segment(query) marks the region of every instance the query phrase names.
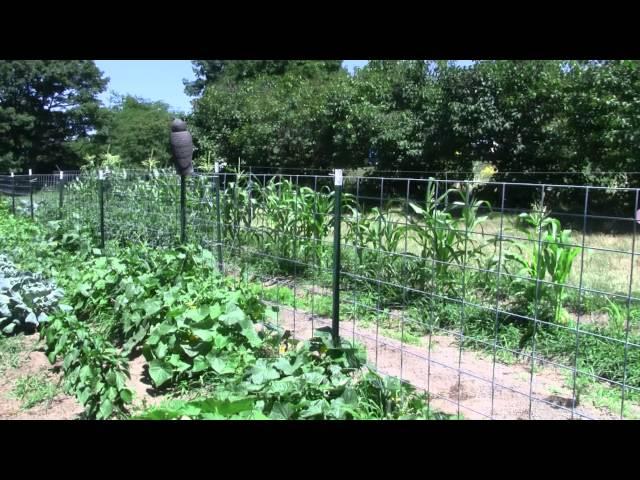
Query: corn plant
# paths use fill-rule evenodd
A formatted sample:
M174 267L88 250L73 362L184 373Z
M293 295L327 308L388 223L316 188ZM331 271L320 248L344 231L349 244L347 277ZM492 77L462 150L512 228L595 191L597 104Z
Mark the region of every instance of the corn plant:
M453 284L453 275L449 268L453 265L460 262L464 253L458 249L460 233L456 229L456 222L450 211L444 208L444 201L452 190L448 190L438 197L435 183L431 180L427 186L425 201L422 206L410 201L409 206L415 215L410 216L407 228L413 239L419 247L420 267L417 272L418 282L421 289L426 289L428 281L436 281L446 289Z
M224 241L230 242L233 245L249 245L255 242L257 233L253 230L252 225L253 216L257 205L257 200L252 190L255 184L252 178L245 172L238 168L232 176L233 180L227 182L224 189L220 191L220 214L222 226L222 234Z
M564 323L563 304L566 283L569 277L574 260L580 251L579 247L571 246L571 230L562 230L560 221L549 216L549 212L539 206L534 206L533 211L529 213L524 213L519 216L521 222L519 227L527 233L528 241L532 246L530 256L524 255L522 246L516 243L517 253L509 252L504 256L509 260L515 261L521 268L519 275L535 281L525 280L518 279L515 284L525 288L518 290L530 304L533 300L537 304L540 299L549 298L552 304L553 312L553 322L558 323ZM550 285L545 282L547 274L550 278ZM529 230L526 226L534 228Z
M405 232L391 220L389 213L384 213L380 208L374 207L368 214L360 214L355 208L351 207L353 214L347 221L348 226L346 238L349 243L355 246L357 260L356 273L369 278L378 278L390 283L402 283L403 267L402 258L398 255ZM388 207L387 212L392 209Z
M479 267L482 251L485 245L484 242L475 240L470 235L479 229L481 235L483 232L482 225L487 219L489 215L479 215L479 212L483 207L490 211L491 206L488 201L475 199L473 195L473 184L468 184L462 189L454 189L453 193L459 196L460 200L454 201L451 205L451 211L460 210L461 214L460 218L455 222L455 227L462 235L458 237L458 243L463 243L462 248L462 261L464 265L474 262Z
M255 195L257 199L256 214L260 221L260 236L262 248L276 258L280 269L291 270L291 261L310 263L317 266L325 265L330 260L331 250L326 244L333 226L334 194L327 186L317 191L305 186L299 187L288 179L273 179L256 189ZM344 193L343 203L346 210L353 204L353 196ZM304 269L304 264L298 266Z

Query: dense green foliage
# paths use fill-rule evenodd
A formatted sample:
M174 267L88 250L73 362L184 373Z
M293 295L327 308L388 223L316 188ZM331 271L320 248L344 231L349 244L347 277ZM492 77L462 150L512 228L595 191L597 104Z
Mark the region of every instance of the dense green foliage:
M48 314L53 311L62 295L62 291L53 284L43 279L41 275L25 272L20 272L6 256L0 254L0 336L16 334L23 331L31 332L35 331L39 324L48 320Z
M77 218L49 222L45 229L5 214L7 208L2 204L3 214L0 218L0 250L9 251L22 268L37 270L53 277L65 290L64 300L41 330L51 364L61 360L65 391L76 396L84 406L86 418L127 418L133 398L128 382L128 361L139 345L148 363L150 379L155 386L171 391L184 384L206 386L208 394L199 400L170 402L168 406L151 409L140 418L364 419L423 418L445 418L429 409L427 397L397 379L386 378L372 372L363 364L367 356L360 347L345 340L337 348L329 338L319 336L303 343L290 338L290 332L281 333L260 326L268 313L257 295L259 287L244 280L222 277L215 271L212 253L191 244L177 249L154 249L140 244L113 248L108 255L91 247L91 232L73 226Z
M79 60L2 60L0 64L0 171L5 172L11 169L24 170L28 168L47 173L58 167L62 169L79 166L81 159L71 146L73 142L87 137L93 129L100 126L101 118L97 96L105 89L108 79L104 79L93 61Z
M119 156L121 164L131 168L167 166L170 160L169 131L169 124L173 117L168 105L162 102L153 102L127 95L128 96L116 96L112 101L112 106L106 110L106 120L102 128L97 131L96 135L101 137L102 149L106 143L110 148L110 153Z
M640 97L640 64L636 61L480 61L467 68L447 61L371 61L351 77L343 69L319 68L317 62L288 62L194 61L197 80L187 85L187 92L196 95L192 120L203 155L211 154L235 164L239 158L246 165L294 167L363 167L372 149L380 170L470 171L474 162L489 162L500 171L572 171L584 173L582 177L572 177L572 181L591 181L620 186L626 181L623 175L593 175L599 171L637 171ZM539 177L535 180L549 178L561 183L563 176ZM527 177L512 175L502 178L513 179Z
M570 366L576 362L583 375L591 374L637 386L640 370L627 361L640 353L635 347L625 348L625 338L635 345L638 341L638 308L627 311L623 297L607 302L607 296L566 287L579 252L569 230L540 205L504 224L501 248L492 235L481 235L493 206L483 199L484 190L463 186L439 192L434 181L427 183L424 199L395 202L383 207L366 208L349 195L344 194L342 267L344 296L341 302L342 320L379 324L387 335L399 335L405 341L419 344L419 337L429 333L465 331L465 345L487 350L496 340L501 358L509 360L534 350L539 355ZM297 292L286 288L264 288L260 293L264 299L327 317L331 311L331 297L306 291L305 281L330 292L332 259L333 191L318 184L317 191L281 177L263 183L240 172L237 177L229 176L220 191L221 240L227 269L238 269L253 279L293 276L300 285ZM234 372L240 369L251 340L243 334L246 306L237 315L228 293L219 291L212 274L197 285L206 285L206 293L197 293L201 310L188 313L184 306L170 305L176 295L156 299L150 311L171 317L167 324L150 322L149 341L142 344L159 383L190 381L203 376L232 374L217 371L220 352L210 355L215 345L234 345L230 352ZM170 247L177 242L177 220L170 212L177 193L177 185L161 173L133 178L117 171L108 179L109 203L110 246L125 244L131 239ZM191 178L188 190L188 242L209 246L218 238L215 230L216 206L210 177ZM607 307L609 322L604 325L576 321L576 312L598 312ZM391 311L401 308L406 312L404 331L400 333L397 319L392 319ZM95 191L94 183L77 182L76 191ZM142 196L157 199L152 208L135 201ZM216 331L198 337L199 321ZM145 304L137 304L137 320L145 319ZM87 224L96 216L90 212L75 221ZM90 273L85 283L103 288ZM217 261L217 252L213 247L208 268ZM104 304L104 294L96 290L95 302ZM156 265L152 270L162 277L163 267Z

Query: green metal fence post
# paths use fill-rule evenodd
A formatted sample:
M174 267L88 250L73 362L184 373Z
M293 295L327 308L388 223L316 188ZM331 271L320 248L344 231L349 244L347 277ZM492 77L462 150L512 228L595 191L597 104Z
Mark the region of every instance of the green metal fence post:
M216 237L217 248L218 264L219 270L222 274L224 272L224 268L222 252L222 242L221 223L220 200L220 193L219 174L220 166L217 161L215 164L215 173L213 179L216 198L216 221L217 239Z
M59 176L59 219L62 219L63 206L64 186L63 181L64 183L64 176L63 171L60 171Z
M101 245L101 249L105 249L105 235L104 212L104 174L102 170L99 170L98 175L99 199L99 205L100 225Z
M338 347L340 343L339 326L340 289L341 253L340 247L341 237L341 201L343 177L341 169L334 169L334 223L333 258L333 293L332 322L332 334L334 345Z
M186 244L186 176L181 174L180 179L180 240L181 244Z
M248 191L247 195L248 197L248 206L249 210L248 215L248 227L251 227L253 218L252 197L253 182L252 179L252 169L253 168L249 167Z
M16 186L15 177L13 172L11 172L12 184L12 212L14 216L16 213L15 202L16 190Z
M29 176L30 196L30 210L31 218L33 221L34 217L34 213L33 194L33 186L32 169L29 169Z

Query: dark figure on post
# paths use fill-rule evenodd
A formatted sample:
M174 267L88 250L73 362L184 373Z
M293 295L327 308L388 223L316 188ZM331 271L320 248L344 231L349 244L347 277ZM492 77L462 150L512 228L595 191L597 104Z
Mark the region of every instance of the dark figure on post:
M171 124L171 134L170 138L173 157L177 172L180 176L190 176L193 172L192 157L194 148L191 134L187 130L186 122L175 118Z

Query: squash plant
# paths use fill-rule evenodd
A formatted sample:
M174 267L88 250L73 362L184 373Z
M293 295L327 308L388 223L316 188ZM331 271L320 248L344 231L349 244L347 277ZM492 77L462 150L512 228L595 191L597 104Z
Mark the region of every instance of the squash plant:
M61 305L59 310L41 333L46 343L48 360L53 364L61 357L64 376L64 389L66 393L74 395L85 408L85 414L88 418L107 419L112 416L123 417L127 412L127 405L131 403L133 393L127 387L127 381L129 377L127 357L121 353L105 338L88 329L86 323L80 321L71 313L72 307Z

